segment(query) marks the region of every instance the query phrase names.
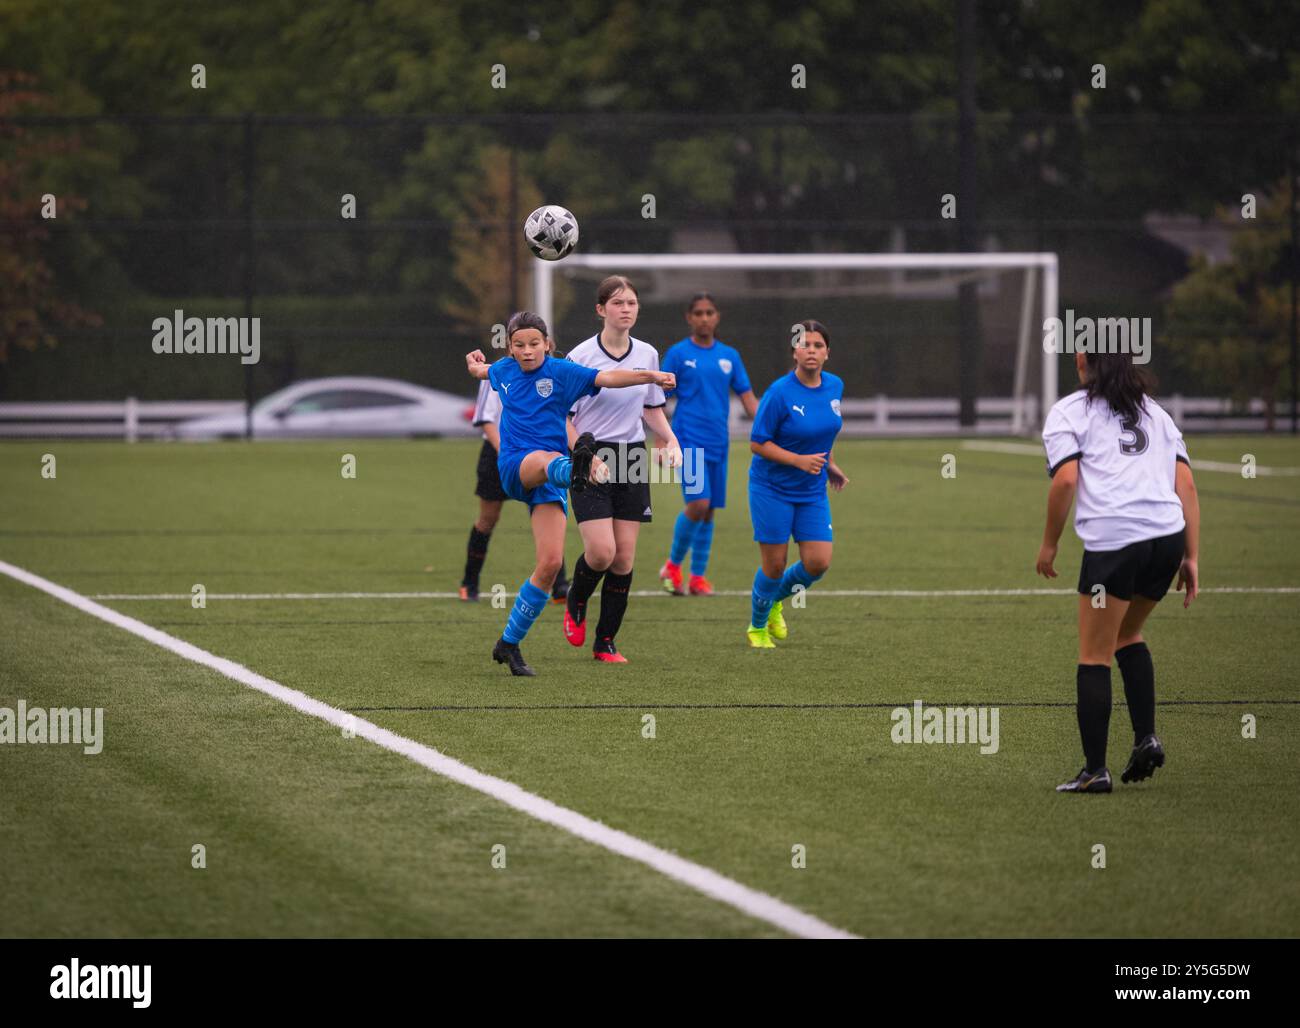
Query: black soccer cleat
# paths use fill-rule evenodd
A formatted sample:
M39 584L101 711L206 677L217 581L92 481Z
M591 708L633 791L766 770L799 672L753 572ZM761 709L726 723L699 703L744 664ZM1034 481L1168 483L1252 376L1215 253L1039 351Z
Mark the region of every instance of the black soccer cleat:
M1095 772L1090 772L1085 768L1072 780L1056 786L1056 791L1064 793L1111 793L1114 786L1108 769L1103 768Z
M571 482L570 491L575 494L582 492L587 487L595 452L596 439L591 432L584 432L576 439L572 452Z
M1126 783L1142 781L1152 776L1156 768L1162 767L1165 761L1164 750L1158 738L1153 734L1145 737L1136 745L1122 774L1122 782Z
M459 597L461 601L473 602L477 602L479 598L479 589L477 583L472 585L462 584L459 590Z
M570 589L571 583L567 580L561 581L557 579L553 584L551 595L551 599L553 603L557 604L566 602Z
M493 659L498 663L508 664L512 676L535 676L536 672L526 663L517 644L510 644L502 638L497 641L492 652Z

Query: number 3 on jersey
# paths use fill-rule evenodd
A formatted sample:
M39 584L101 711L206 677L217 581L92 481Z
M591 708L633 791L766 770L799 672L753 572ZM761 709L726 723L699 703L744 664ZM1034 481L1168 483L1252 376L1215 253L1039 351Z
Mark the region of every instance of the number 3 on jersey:
M1148 435L1140 428L1137 420L1130 418L1123 418L1121 422L1121 427L1124 431L1133 433L1132 441L1126 441L1121 437L1119 444L1122 453L1130 456L1142 454L1147 450L1149 443Z

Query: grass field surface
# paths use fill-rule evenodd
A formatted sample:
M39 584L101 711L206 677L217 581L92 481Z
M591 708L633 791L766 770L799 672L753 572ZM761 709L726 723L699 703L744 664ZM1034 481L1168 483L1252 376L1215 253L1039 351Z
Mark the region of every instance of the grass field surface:
M488 657L508 611L426 594L455 591L478 501L472 496L477 442L417 441L180 445L49 442L0 445L0 558L271 679L791 905L845 931L868 936L1291 936L1300 922L1300 807L1295 782L1300 731L1300 476L1197 471L1203 511L1202 597L1187 611L1173 592L1147 625L1168 765L1140 786L1117 783L1132 740L1117 669L1110 756L1117 792L1101 797L1058 796L1052 789L1082 765L1074 713L1076 537L1067 529L1053 583L1033 577L1047 485L1041 455L967 448L959 440L842 441L835 454L852 483L833 499L835 560L775 651L749 651L744 635L756 556L746 507L747 447L732 449L728 508L719 512L710 575L719 597L633 596L619 645L631 663L605 666L562 640L560 607L548 608L522 646L539 677L514 680ZM0 745L0 932L7 936L784 935L783 929L451 780L0 574L0 706L104 708L103 752L87 756L76 746ZM925 705L998 707L998 752L975 745L894 743L892 710ZM482 579L513 594L532 566L525 508L510 502L493 537ZM1300 467L1300 445L1290 439L1192 437L1192 461ZM681 491L654 486L655 521L643 530L632 590L656 591ZM343 454L356 456L356 478L340 475ZM956 477L940 476L943 454L956 456ZM42 477L43 454L55 456L56 478ZM207 591L206 608L190 603L196 583ZM206 868L192 867L194 846L205 847ZM1243 715L1255 718L1255 738L1243 738ZM580 551L571 521L568 566Z

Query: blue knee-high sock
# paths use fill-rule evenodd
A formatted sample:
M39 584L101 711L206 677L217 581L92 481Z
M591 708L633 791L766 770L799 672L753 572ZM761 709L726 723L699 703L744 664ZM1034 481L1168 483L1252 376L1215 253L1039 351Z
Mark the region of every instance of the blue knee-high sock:
M558 456L549 463L546 470L547 478L550 483L562 489L570 489L572 474L572 458L565 456Z
M770 611L782 583L782 579L770 578L764 574L760 568L756 573L753 584L751 597L752 607L751 626L758 628L766 627Z
M549 597L548 593L538 588L528 579L521 586L502 637L507 643L516 644L522 640L547 604Z
M775 599L782 600L792 595L797 585L806 589L822 578L822 574L814 576L807 572L800 560L786 569L780 581L780 587Z
M675 524L669 559L671 563L680 565L691 547L701 523L691 520L684 511L678 514Z
M703 576L706 572L710 556L714 524L712 520L699 522L692 545L691 571L693 575Z

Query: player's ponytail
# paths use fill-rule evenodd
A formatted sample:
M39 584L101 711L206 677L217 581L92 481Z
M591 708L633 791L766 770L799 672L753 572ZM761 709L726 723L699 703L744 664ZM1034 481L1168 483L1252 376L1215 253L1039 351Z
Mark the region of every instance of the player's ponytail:
M1111 410L1125 420L1138 421L1144 405L1144 397L1150 392L1150 384L1143 371L1134 364L1130 353L1101 354L1088 352L1085 359L1088 372L1086 391L1089 402L1097 398L1103 398Z
M507 339L511 339L516 332L525 329L535 329L541 332L543 338L549 338L549 331L546 323L541 316L533 312L524 310L516 312L511 316L507 324Z

